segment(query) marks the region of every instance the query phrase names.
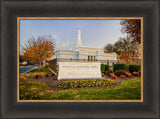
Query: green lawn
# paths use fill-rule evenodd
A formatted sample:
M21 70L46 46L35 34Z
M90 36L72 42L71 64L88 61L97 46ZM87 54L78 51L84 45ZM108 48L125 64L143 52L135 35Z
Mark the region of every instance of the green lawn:
M48 67L43 66L42 66L39 72L50 73L52 72L47 68ZM31 70L26 73L31 73L38 72L38 68L35 68Z
M46 100L44 99L53 100L92 100L140 100L141 96L141 79L139 78L134 78L136 79L123 80L121 84L118 86L110 88L89 89L70 90L67 90L53 91L49 88L45 84L41 83L34 84L33 82L21 82L20 85L20 99L41 99Z

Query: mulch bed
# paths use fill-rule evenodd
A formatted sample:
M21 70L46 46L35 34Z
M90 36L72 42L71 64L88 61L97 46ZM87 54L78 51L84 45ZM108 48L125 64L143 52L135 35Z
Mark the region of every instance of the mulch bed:
M95 88L93 89L104 88L102 87L87 87L79 88L65 89L58 87L58 85L61 81L65 81L63 80L57 80L57 76L50 76L48 77L35 79L31 78L26 79L26 81L39 82L47 84L50 88L56 91L59 90L66 90L81 89L92 89ZM120 79L122 78L112 79L113 80L117 81L116 82L114 85L106 87L107 88L114 87L120 85L123 80L127 80L133 78L138 78L136 77L132 77L130 78ZM107 79L111 79L110 77L106 76L104 77Z

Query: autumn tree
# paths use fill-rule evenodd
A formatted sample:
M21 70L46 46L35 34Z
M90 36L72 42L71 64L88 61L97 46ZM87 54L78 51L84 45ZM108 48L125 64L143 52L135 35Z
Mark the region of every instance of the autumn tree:
M120 59L123 60L128 63L129 62L134 62L135 58L139 57L140 55L140 46L138 42L133 42L127 38L120 38L114 45L114 51L118 54L120 55Z
M105 52L106 50L106 46L109 50L107 51L109 51L116 52L118 56L120 59L121 60L127 62L125 63L134 62L134 60L140 56L140 44L137 42L133 42L127 38L120 38L118 41L113 44L107 44L104 48ZM107 52L109 53L111 52Z
M127 38L131 40L133 41L131 42L136 42L141 43L141 20L139 19L127 19L125 20L121 20L120 24L122 25L122 30L121 28L122 33L126 33L127 34Z
M30 38L22 47L23 60L33 63L38 63L39 65L38 64L38 68L40 71L42 61L46 61L50 59L55 53L55 41L53 37L49 35L50 36L40 36L36 38L34 37Z
M106 53L110 53L114 51L114 47L113 44L107 44L104 48L104 52Z

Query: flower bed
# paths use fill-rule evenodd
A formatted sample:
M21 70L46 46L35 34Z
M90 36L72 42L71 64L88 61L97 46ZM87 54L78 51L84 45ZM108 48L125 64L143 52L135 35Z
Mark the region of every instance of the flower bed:
M88 80L71 80L63 81L58 85L59 87L64 89L75 88L90 87L101 87L101 86L105 87L110 86L116 83L114 80L108 79L90 79Z

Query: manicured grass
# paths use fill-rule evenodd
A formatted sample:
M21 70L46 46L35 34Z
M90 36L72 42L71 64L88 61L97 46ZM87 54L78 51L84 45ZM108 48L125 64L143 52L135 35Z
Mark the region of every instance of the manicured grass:
M33 69L27 72L27 73L38 72L38 68L33 68Z
M139 78L134 78L136 79L123 80L119 86L108 88L90 89L69 90L52 91L46 84L37 82L21 82L20 85L20 99L35 100L75 100L140 100L141 96L141 79Z
M46 99L50 99L50 96L51 98L53 92L46 84L38 82L20 82L20 99L27 100L36 100L34 99L38 100L43 99L45 100Z
M46 67L42 66L40 70L40 72L42 72L50 74L52 72ZM26 73L31 73L38 72L38 68L35 68L33 69Z
M55 92L52 96L52 99L56 99L63 100L63 99L68 100L140 100L141 98L141 83L140 78L135 78L137 79L131 79L122 81L122 83L118 86L110 88L91 89L71 90L63 90Z

